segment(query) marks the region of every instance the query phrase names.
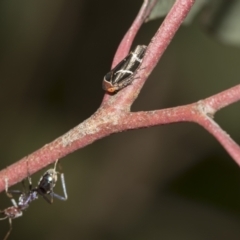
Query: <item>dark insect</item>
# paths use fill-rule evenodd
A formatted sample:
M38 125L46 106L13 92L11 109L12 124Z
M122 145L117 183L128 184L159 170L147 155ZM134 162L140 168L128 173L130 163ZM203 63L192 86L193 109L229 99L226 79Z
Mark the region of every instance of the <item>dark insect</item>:
M134 51L130 52L128 56L127 56L114 68L104 76L103 83L102 85L104 90L110 93L113 93L125 87L130 84L134 79L134 74L140 65L144 56L147 47L144 45L138 45L135 49Z
M9 219L9 223L10 227L9 230L4 238L6 240L10 234L12 229L12 219L14 219L22 216L24 210L29 207L30 203L35 200L38 199L38 195L40 195L49 203L53 203L53 196L61 200L67 200L68 196L67 195L64 174L56 171L57 163L58 165L58 159L55 163L54 168L46 171L40 179L36 188L32 188L32 182L30 177L28 175L28 191L25 185L25 181L22 182L23 187L23 191L17 190L8 190L8 182L5 178L6 185L5 183L5 190L7 195L11 200L12 206L0 211L0 214L5 215L0 220ZM57 175L60 174L61 182L64 196L60 196L53 191L57 181ZM18 204L14 199L12 194L20 194L18 201Z
M45 199L48 203L52 203L53 201L53 197L54 197L60 200L66 201L68 197L67 194L65 181L64 174L56 171L56 169L58 161L56 161L55 164L54 168L52 169L47 170L40 179L37 187L32 190L35 191ZM59 195L55 193L54 193L53 189L55 186L58 179L58 174L60 175L62 187L63 192L64 196Z

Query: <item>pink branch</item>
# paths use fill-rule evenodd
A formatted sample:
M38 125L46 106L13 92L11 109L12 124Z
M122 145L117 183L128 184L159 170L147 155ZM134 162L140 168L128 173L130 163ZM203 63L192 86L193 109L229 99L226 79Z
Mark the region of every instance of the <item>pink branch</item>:
M239 145L235 142L231 138L226 132L222 130L219 126L214 120L207 116L203 117L204 116L200 117L195 121L198 123L202 126L218 140L224 148L238 165L240 166L240 149Z
M222 130L218 125L212 118L208 116L212 112L206 112L202 110L203 106L201 102L201 108L199 108L199 103L194 103L196 104L192 104L169 109L158 110L154 111L144 112L131 113L124 119L125 129L132 129L141 128L179 122L193 122L197 123L202 126L218 140L224 148L238 165L240 166L240 149L239 145L230 138L229 134Z
M126 129L130 129L147 127L178 122L184 122L188 121L197 123L202 126L217 139L229 154L240 167L240 148L238 144L234 142L228 134L220 128L218 124L212 119L215 113L222 108L227 106L240 100L240 85L236 86L217 94L193 104L167 109L145 112L130 113L126 118L125 116L124 122Z
M146 19L157 2L157 0L152 1L148 0L145 0L137 16L129 29L123 38L120 44L119 45L118 50L117 50L112 64L112 68L116 66L128 53L132 44L132 43L136 36L140 28Z
M210 108L211 108L216 111L216 110L220 110L222 108L227 106L240 100L240 84L238 85L233 87L229 89L213 96L215 97L210 97L204 100L204 104ZM213 113L214 115L214 110Z
M169 123L186 121L195 122L201 125L216 137L238 164L240 163L240 154L239 146L231 140L229 136L223 131L219 127L211 118L217 110L239 100L240 96L240 86L239 85L223 92L196 103L169 109L159 110L147 112L141 112L133 113L129 112L131 106L147 78L157 63L193 4L194 0L177 0L173 7L149 45L142 64L144 68L139 70L142 74L129 86L112 96L105 94L103 102L100 108L89 118L62 136L33 153L10 166L0 172L0 191L4 190L5 186L5 178L7 178L10 186L24 179L28 174L28 170L32 174L66 155L113 133L124 131L130 129L135 129ZM130 28L129 33L125 35L125 40L119 45L119 52L115 58L114 62L121 58L121 52L126 53L129 49L131 43L143 21L149 13L149 2L145 1L134 23L135 27Z

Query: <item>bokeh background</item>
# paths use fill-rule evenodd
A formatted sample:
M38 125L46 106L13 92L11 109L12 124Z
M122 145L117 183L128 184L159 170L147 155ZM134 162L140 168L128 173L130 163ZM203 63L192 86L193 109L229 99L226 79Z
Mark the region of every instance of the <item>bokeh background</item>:
M42 199L33 202L21 218L13 220L13 230L9 239L39 239L123 240L175 240L240 239L240 169L215 139L201 127L192 123L181 123L131 131L113 135L96 142L62 159L61 163L65 176L69 198L65 203L55 199L51 206ZM0 165L2 169L50 142L78 124L95 112L102 100L104 93L101 87L103 76L109 71L115 51L123 36L137 13L142 1L113 1L109 0L95 1L60 0L56 1L23 1L9 0L0 3L0 136ZM194 102L239 84L240 68L240 48L219 43L205 32L196 19L191 25L181 27L168 49L142 90L141 94L132 107L133 111L151 110L176 106ZM215 120L240 144L240 104L236 103L222 110L216 115ZM144 25L138 35L134 44L148 44L162 20L158 19ZM0 240L4 237L9 228L8 221L0 221ZM10 201L4 193L0 193L0 209L10 206ZM34 186L46 169L32 176ZM59 183L55 191L61 194L61 187ZM12 189L21 189L21 185L17 185Z

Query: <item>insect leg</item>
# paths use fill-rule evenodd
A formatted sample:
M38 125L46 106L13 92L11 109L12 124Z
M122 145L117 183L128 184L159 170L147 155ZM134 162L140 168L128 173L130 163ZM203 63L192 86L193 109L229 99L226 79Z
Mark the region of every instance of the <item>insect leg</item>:
M8 187L8 180L9 179L5 178L5 191L7 196L12 199L13 197L13 195L9 192Z
M9 230L5 236L3 240L7 240L7 239L9 236L12 230L12 220L13 219L9 218L9 226L10 226Z
M66 187L64 175L62 172L60 175L62 188L64 196L62 196L53 192L52 190L51 194L53 198L54 197L60 200L65 201L69 198L68 197Z

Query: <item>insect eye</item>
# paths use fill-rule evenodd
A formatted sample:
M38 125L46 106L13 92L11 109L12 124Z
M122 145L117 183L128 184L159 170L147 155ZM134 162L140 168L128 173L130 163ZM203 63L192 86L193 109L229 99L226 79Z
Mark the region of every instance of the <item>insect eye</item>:
M110 72L108 72L105 76L105 80L108 81L110 81L112 77L112 73Z

